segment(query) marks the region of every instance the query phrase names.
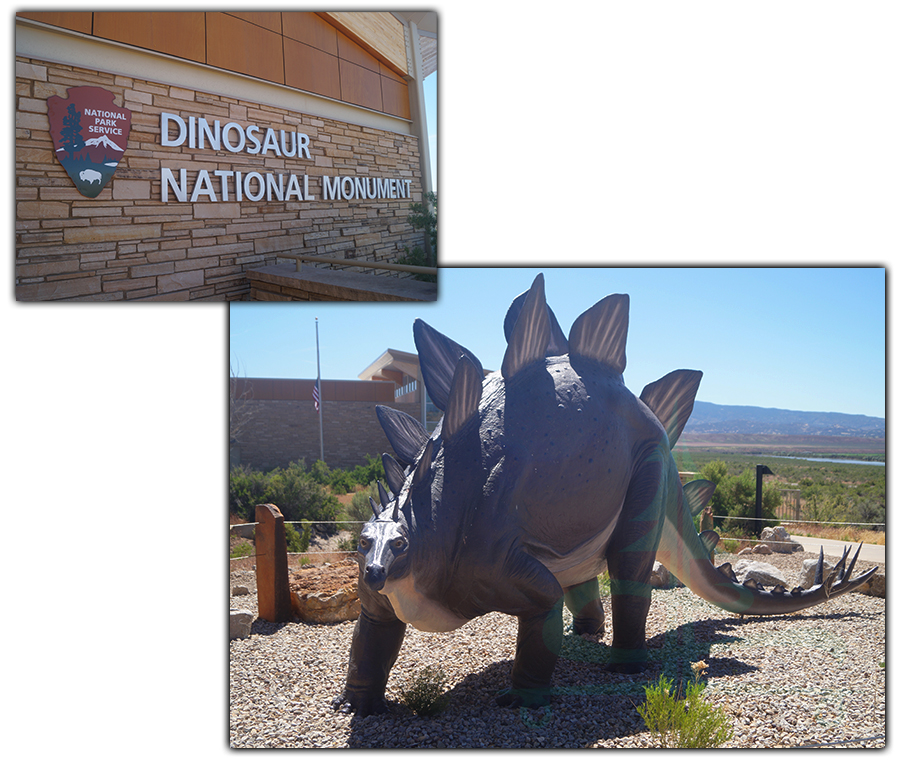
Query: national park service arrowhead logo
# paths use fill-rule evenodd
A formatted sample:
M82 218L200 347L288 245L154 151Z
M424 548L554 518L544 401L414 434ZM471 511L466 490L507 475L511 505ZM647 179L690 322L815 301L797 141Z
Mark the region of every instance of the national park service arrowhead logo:
M82 195L93 199L113 177L126 148L131 125L131 111L115 105L113 93L100 87L80 86L68 88L67 97L52 96L47 99L50 131L57 157Z

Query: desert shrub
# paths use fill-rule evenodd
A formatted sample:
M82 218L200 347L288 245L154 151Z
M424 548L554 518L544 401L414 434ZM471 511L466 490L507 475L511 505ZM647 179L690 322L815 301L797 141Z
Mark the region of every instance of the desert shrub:
M719 517L735 517L741 519L755 518L756 492L756 478L754 469L748 468L738 475L730 475L724 461L712 461L703 466L700 472L702 477L716 484L716 488L710 500L714 516ZM775 514L781 502L781 494L777 488L770 484L764 484L762 495L762 519L775 519ZM751 528L752 522L739 522L740 526L745 530Z
M231 549L230 558L236 558L250 556L255 553L255 547L249 542L242 542L237 544Z
M449 694L445 692L446 675L436 666L426 666L414 676L408 687L401 690L401 701L412 711L421 716L432 716L443 710L449 701Z
M430 249L430 259L423 246L401 247L397 260L400 264L416 266L436 266L437 250L437 194L429 191L426 195L427 201L431 204L431 208L424 203L418 202L412 203L407 218L408 224L415 228L424 230L426 240ZM434 275L414 275L415 280L431 282L436 281Z
M350 501L345 507L345 514L348 520L366 522L373 516L371 505L369 501L370 497L377 499L379 495L378 494L377 484L373 481L367 485L365 489L354 494Z
M305 470L302 462L293 462L286 468L278 468L266 473L251 470L245 467L232 468L229 476L230 512L254 522L255 505L270 503L277 506L286 520L312 519L319 521L334 521L340 510L340 502L324 487L319 485ZM316 525L315 533L327 536L335 533L337 527L333 524Z
M665 748L710 748L720 746L732 738L733 729L726 714L705 701L703 695L705 684L699 680L707 664L701 662L691 665L694 672L693 681L689 682L683 697L674 691L672 681L661 675L657 684L645 686L646 701L637 708L647 727L655 736L659 746Z
M384 472L380 457L370 455L366 455L366 464L358 465L349 470L345 470L338 468L330 469L324 461L317 460L309 471L310 476L320 485L330 487L335 494L348 494L358 486L366 486L376 480L384 480Z
M288 552L300 553L308 551L310 540L312 525L307 523L299 524L285 523L285 529L287 548Z

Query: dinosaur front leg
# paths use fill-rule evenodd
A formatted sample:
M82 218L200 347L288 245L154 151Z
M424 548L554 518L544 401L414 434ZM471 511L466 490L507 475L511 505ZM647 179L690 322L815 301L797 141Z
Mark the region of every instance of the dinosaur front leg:
M344 691L331 702L334 709L346 712L355 712L361 716L385 712L387 708L384 698L384 694L390 671L398 656L405 633L406 624L397 618L390 609L386 610L376 604L370 614L364 602L362 610L354 630L351 646L347 677Z
M550 684L560 651L562 636L562 600L549 610L534 616L519 616L518 623L517 648L511 678L512 687L501 692L496 702L501 706L537 708L548 704L550 700Z
M595 578L588 581L565 589L565 605L573 615L573 631L580 635L603 635L604 629L604 609L601 601L598 580Z
M522 551L508 560L505 578L498 582L499 588L493 595L499 610L518 617L517 647L511 678L512 687L500 693L496 703L502 706L516 706L539 707L550 702L550 683L561 648L563 627L562 618L563 592L554 576L539 562Z

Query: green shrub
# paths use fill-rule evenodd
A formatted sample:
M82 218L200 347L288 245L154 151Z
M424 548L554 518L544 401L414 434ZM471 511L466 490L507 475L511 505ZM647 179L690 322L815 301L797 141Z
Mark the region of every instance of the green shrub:
M723 461L717 460L705 464L700 472L702 477L716 484L716 488L710 500L714 516L719 517L735 517L739 519L755 518L756 488L755 470L748 468L738 475L729 475L727 466ZM762 495L762 519L775 519L776 512L781 503L781 492L771 484L764 484ZM737 524L745 530L752 529L752 521L741 521Z
M688 683L684 697L680 698L672 691L673 682L661 675L657 684L644 687L646 699L637 709L647 727L655 736L659 746L665 748L708 748L720 746L732 738L733 731L726 713L705 702L703 696L704 684L699 680L707 664L701 662L692 664L694 680Z
M230 558L236 558L250 556L255 553L255 547L249 542L242 542L235 545L230 554Z
M329 522L335 520L340 510L340 503L326 488L318 484L305 470L303 462L293 462L286 468L278 468L266 473L251 470L243 466L231 469L229 483L229 500L231 512L252 522L255 518L255 505L271 503L277 506L286 520L310 519ZM331 536L337 531L334 524L316 525L316 535Z
M289 552L299 553L306 552L309 547L311 531L312 525L307 523L299 524L285 523L285 529L287 548Z
M309 472L314 481L323 486L327 486L337 494L348 494L358 486L365 486L376 480L385 480L384 471L380 457L370 455L366 455L366 464L354 466L350 471L338 468L330 469L322 460L317 460Z
M424 230L430 251L430 258L423 247L402 247L397 260L399 264L418 266L436 266L437 250L437 195L433 191L426 194L426 198L431 207L421 202L412 203L407 218L408 224L415 228ZM432 275L424 275L420 274L413 276L415 280L434 282L436 278Z
M446 675L436 666L427 666L415 675L407 688L401 690L401 701L412 711L421 716L432 716L443 710L449 701L449 694L445 692Z

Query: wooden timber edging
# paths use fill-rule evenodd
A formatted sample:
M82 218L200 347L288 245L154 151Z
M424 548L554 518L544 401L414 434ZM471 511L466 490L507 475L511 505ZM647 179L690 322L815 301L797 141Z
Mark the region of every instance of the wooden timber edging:
M396 272L402 272L437 276L438 271L435 267L409 266L404 264L363 261L352 259L340 259L323 256L309 256L293 253L280 253L275 257L296 260L297 270L301 271L303 263L327 263L337 265L351 266Z
M307 301L428 302L437 300L437 283L362 273L343 270L312 268L308 266L298 270L295 263L249 268L246 273L250 286L250 299L256 301ZM411 268L413 274L418 273L418 267L404 267L401 272ZM331 263L329 259L318 258L319 262Z

